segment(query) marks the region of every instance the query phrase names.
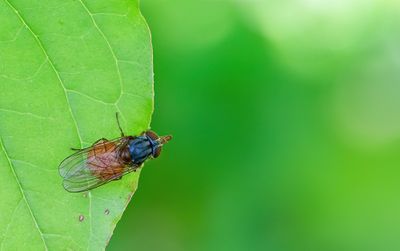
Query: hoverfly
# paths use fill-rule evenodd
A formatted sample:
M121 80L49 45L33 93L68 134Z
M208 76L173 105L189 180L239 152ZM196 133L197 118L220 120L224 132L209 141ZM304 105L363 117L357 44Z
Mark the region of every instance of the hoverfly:
M64 159L59 166L59 172L63 179L63 186L69 192L81 192L93 189L114 180L121 179L123 175L127 174L140 168L146 160L156 158L160 155L163 145L172 139L172 136L159 136L154 132L149 130L138 136L125 136L119 122L117 112L116 117L119 129L121 133L121 137L111 140L103 138L95 142L92 146L82 149L75 149L77 152Z

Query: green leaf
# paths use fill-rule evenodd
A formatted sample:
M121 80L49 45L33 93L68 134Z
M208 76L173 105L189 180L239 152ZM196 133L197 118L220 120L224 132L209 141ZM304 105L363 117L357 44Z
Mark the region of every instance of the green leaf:
M117 181L112 182L88 193L72 194L65 191L62 186L62 179L58 173L58 164L71 153L70 147L84 147L103 137L110 139L118 137L119 133L115 118L115 111L120 113L122 126L126 134L134 135L148 129L153 108L153 76L150 32L139 10L137 0L55 0L49 1L3 0L0 4L0 250L103 250L137 186L139 172L130 174Z

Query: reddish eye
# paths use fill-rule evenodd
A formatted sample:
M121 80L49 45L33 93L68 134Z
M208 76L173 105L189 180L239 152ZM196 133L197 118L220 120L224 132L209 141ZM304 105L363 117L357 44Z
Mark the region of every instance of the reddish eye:
M161 153L162 147L161 146L159 147L155 150L155 152L153 156L153 158L157 158Z
M154 132L150 130L146 132L146 135L150 137L152 140L156 140L159 139L159 136Z

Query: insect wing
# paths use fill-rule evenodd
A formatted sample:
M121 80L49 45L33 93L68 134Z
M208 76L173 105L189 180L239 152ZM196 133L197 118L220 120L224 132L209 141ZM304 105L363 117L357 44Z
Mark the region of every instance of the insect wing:
M136 167L124 164L118 159L119 151L126 146L127 139L123 138L119 138L111 141L102 141L90 147L83 149L68 157L60 164L59 169L60 175L64 178L63 185L66 190L70 192L80 192L92 189L119 178L135 169Z

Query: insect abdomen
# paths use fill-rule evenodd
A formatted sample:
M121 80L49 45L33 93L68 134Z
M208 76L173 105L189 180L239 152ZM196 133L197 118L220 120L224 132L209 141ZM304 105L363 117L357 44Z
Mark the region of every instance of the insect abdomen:
M108 180L112 177L121 175L124 169L123 163L120 162L119 157L115 151L116 147L115 143L111 142L106 142L104 143L100 143L94 146L92 150L88 154L87 164L91 171L92 171L93 175L103 180Z

